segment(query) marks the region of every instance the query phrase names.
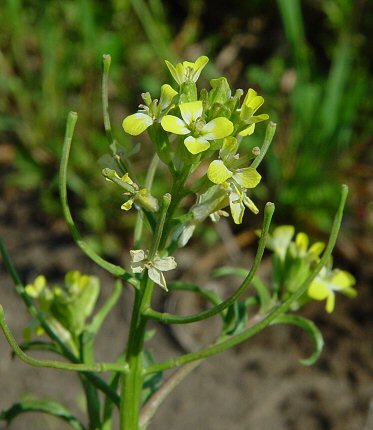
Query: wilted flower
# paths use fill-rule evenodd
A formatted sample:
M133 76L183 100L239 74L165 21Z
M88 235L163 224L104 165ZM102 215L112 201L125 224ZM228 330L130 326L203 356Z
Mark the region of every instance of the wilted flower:
M176 268L177 264L173 256L163 257L158 256L160 255L156 255L153 259L149 260L146 253L142 250L131 250L130 252L132 261L131 268L133 273L142 273L146 269L148 270L148 274L150 279L155 283L160 286L166 291L168 291L166 281L164 276L162 272L172 270Z
M151 212L157 212L159 208L158 202L156 198L152 196L149 189L140 187L129 177L128 173L120 177L114 169L105 168L102 172L106 179L120 186L125 189L124 195L129 197L127 201L121 205L121 209L128 211L132 208L133 204L140 206L147 210Z

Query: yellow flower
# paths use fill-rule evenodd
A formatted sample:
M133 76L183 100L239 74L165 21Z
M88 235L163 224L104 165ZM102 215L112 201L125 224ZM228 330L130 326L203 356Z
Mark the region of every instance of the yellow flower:
M170 85L166 84L161 86L161 95L159 103L155 100L151 101L149 93L145 94L144 97L145 102L148 102L148 105L139 105L142 109L136 113L128 116L124 119L122 124L124 131L131 135L136 136L140 134L161 117L161 115L168 112L172 106L172 100L178 93Z
M255 116L254 115L258 109L262 106L264 102L264 97L258 96L256 91L250 88L245 98L240 111L240 117L243 122L248 126L239 132L239 136L245 136L253 134L255 128L255 124L262 121L268 120L269 118L268 114L262 114Z
M317 277L311 284L308 290L308 296L315 300L326 300L326 310L329 314L334 310L335 304L335 292L339 292L349 297L354 297L358 294L353 287L356 282L354 277L349 272L337 269L331 270L331 267L324 266Z
M183 103L179 105L182 118L171 115L167 115L162 118L161 123L164 130L179 135L190 135L184 139L184 143L189 152L193 154L198 154L210 148L210 144L209 141L226 137L230 135L233 131L233 125L231 121L224 117L219 117L212 120L207 123L202 119L203 108L202 101L197 101L193 102Z
M203 69L209 60L207 56L200 56L194 63L186 61L179 63L174 66L167 60L165 62L171 74L177 83L181 85L186 82L193 82L195 83L198 79Z
M241 224L246 205L254 214L258 213L258 210L254 203L246 194L247 188L255 188L259 183L261 179L261 175L253 168L249 167L243 168L238 168L234 166L239 162L239 157L236 153L238 148L238 141L233 137L229 137L224 140L223 145L219 153L221 159L212 161L208 168L207 175L211 182L221 185L228 195L229 199L229 203L233 219L236 224Z

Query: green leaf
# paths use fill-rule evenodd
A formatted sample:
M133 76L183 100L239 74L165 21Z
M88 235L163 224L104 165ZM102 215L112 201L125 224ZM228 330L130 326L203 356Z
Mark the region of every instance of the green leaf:
M68 422L73 429L80 430L85 430L84 425L65 408L65 407L58 403L53 401L41 399L24 399L10 407L10 408L0 413L0 419L5 420L8 424L12 422L17 416L23 413L30 412L41 412L49 414Z
M239 333L243 331L247 326L248 319L247 316L247 308L244 302L240 302L236 301L235 303L228 308L225 316L224 317L224 323L222 333L222 335L234 335Z
M312 337L314 349L313 353L307 358L298 360L301 364L309 366L314 364L318 359L322 351L324 343L323 338L321 333L315 324L311 321L303 317L295 315L288 315L284 314L276 318L271 324L291 324L299 327L303 329Z

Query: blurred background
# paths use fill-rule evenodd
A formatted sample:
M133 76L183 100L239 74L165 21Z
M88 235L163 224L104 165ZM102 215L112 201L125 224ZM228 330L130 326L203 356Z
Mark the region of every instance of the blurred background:
M266 348L285 354L287 341L301 350L297 331L284 335L270 328L268 338L257 344L257 362L243 349L229 354L231 366L237 360L249 376L262 374L256 383L262 388L267 377L268 389L285 375L301 385L320 379L320 384L291 403L276 402L248 416L229 402L230 408L202 427L198 423L202 415L189 416L191 405L183 412L182 400L189 392L178 391L178 397L164 407L153 429L163 429L161 418L173 429L245 429L248 422L256 429L330 429L369 430L369 402L372 397L373 262L373 58L371 44L373 37L373 3L368 0L232 0L228 2L219 0L64 0L1 0L0 12L0 230L25 280L30 281L39 271L58 278L74 264L90 267L86 261L75 255L62 217L58 196L58 170L67 112L74 109L79 115L71 158L69 184L71 205L80 228L91 245L114 260L121 260L131 244L129 233L134 221L132 215L119 212L120 196L102 178L97 160L108 151L101 113L101 58L104 53L112 56L109 95L113 134L123 146L130 147L136 142L120 129L123 118L137 109L142 91L148 91L158 98L160 85L171 80L163 61L195 60L200 54L211 57L203 79L225 75L233 88L255 88L265 99L264 111L278 124L275 140L261 168L263 182L254 196L261 207L269 200L276 202L275 224L289 223L317 238L325 239L338 201L341 181L351 186L343 230L335 254L337 265L351 271L357 279L359 297L351 302L343 301L333 316L326 319L319 305L309 311L325 331L327 348L323 361L312 370L301 370L292 356L290 368L283 364L273 376L271 358L266 358ZM237 237L241 257L250 252L253 236L248 233L261 222L248 215L240 229L228 225L228 233L217 232L212 225L200 232L191 252L208 251L225 233ZM144 171L151 155L146 137L139 136L144 148L136 159L136 169ZM207 369L206 396L221 377L217 360ZM252 390L228 380L226 388L238 402ZM14 308L15 293L2 290L10 281L2 272L0 297ZM215 252L206 264L209 269L222 263ZM195 379L185 388L192 393L199 381ZM14 395L23 393L25 386L14 387ZM264 133L264 127L258 127L258 145ZM216 411L219 399L211 400L211 409ZM166 185L160 180L154 185L162 191ZM0 409L8 405L7 398L0 400ZM0 356L7 355L5 342ZM234 416L240 416L242 421L231 422ZM215 395L224 403L224 393ZM20 330L21 320L13 322Z

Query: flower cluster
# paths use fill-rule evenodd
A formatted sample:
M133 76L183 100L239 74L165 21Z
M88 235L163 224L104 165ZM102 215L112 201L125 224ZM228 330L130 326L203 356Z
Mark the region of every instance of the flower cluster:
M28 284L25 288L26 293L38 302L40 308L47 318L50 324L53 325L60 335L67 339L77 338L85 328L86 320L92 313L100 291L100 284L98 278L82 274L78 271L71 271L66 274L63 286L55 285L52 288L48 287L47 280L43 275L39 275L32 284ZM38 334L43 334L43 331L39 324L33 322L24 334L27 339L31 337L33 330Z
M131 135L137 135L148 129L158 154L162 160L167 159L173 164L172 170L194 170L202 160L214 158L214 154L218 153L218 159L212 160L206 173L213 191L203 196L208 190L197 194L197 201L215 200L216 205L209 205L212 209L204 218L211 215L214 220L218 214L226 214L222 209L229 205L235 223L241 224L245 206L257 214L258 209L247 195L247 189L256 187L262 178L255 169L243 164L248 161L248 157L240 158L237 153L242 137L253 134L257 123L268 119L268 114L254 115L264 102L263 97L257 95L256 91L249 89L242 103L240 101L243 91L238 89L233 95L225 77L211 80L211 91L202 90L198 98L196 82L208 61L208 57L202 56L194 63L185 61L174 66L166 60L166 64L172 76L179 86L178 91L166 84L162 86L160 101L152 100L148 93L142 95L146 105L140 105L140 111L123 119L123 129ZM175 142L174 148L169 143L173 138ZM184 145L187 152L181 150L180 145ZM162 149L173 154L162 154ZM152 129L157 129L157 133L152 133ZM163 145L156 140L161 138Z
M135 136L147 131L157 154L169 169L179 195L195 194L195 203L185 215L174 219L169 237L178 246L184 246L192 235L196 226L208 217L217 222L221 216L229 216L225 209L229 207L233 220L237 224L242 223L246 207L255 214L260 211L248 195L248 190L255 188L261 180L261 176L251 164L252 160L261 153L257 151L239 154L242 139L254 133L256 124L269 119L268 114L257 114L258 109L263 105L264 99L250 88L242 101L243 90L232 91L225 77L210 80L211 89L198 91L196 83L209 60L206 56L201 56L194 62L185 61L174 65L166 60L166 65L177 85L176 89L168 84L161 85L160 99L153 99L149 93L142 94L143 101L137 112L126 117L123 121L123 128L126 133ZM128 210L134 206L137 210L156 213L159 211L158 200L153 196L148 188L139 186L122 168L120 172L108 165L102 172L106 179L122 187L127 198L121 209ZM162 271L173 269L173 261L157 256L150 262L143 250L131 251L133 272L138 273L146 268L151 279L166 290L166 285ZM188 190L188 179L193 173L193 183ZM173 199L182 200L179 196L172 195ZM196 178L196 172L202 174Z
M302 232L295 234L295 230L293 226L289 225L284 225L276 228L268 240L267 247L273 251L273 268L274 284L275 290L279 296L284 296L295 291L308 276L319 261L325 246L324 242L316 242L309 246L309 239L307 235ZM307 296L301 298L296 307L304 304L307 300L312 299L321 301L326 300L326 310L330 313L334 310L335 304L335 293L338 292L350 297L356 297L356 291L353 287L355 283L355 279L349 272L332 268L332 260L330 260L327 265L322 268L320 272L310 285L307 292Z

